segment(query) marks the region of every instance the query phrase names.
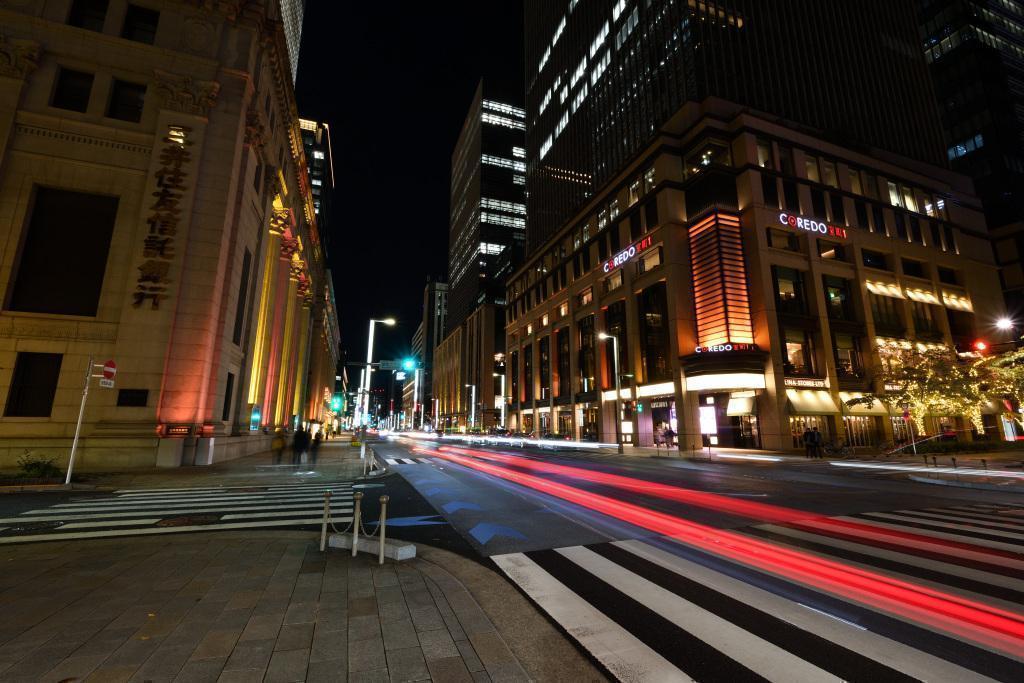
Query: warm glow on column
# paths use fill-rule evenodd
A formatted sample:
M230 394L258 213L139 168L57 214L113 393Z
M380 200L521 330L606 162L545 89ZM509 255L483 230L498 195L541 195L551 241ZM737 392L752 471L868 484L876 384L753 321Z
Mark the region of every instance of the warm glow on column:
M732 343L753 343L753 339L744 258L738 217L716 212L691 226L688 232L689 237L698 344L704 346Z

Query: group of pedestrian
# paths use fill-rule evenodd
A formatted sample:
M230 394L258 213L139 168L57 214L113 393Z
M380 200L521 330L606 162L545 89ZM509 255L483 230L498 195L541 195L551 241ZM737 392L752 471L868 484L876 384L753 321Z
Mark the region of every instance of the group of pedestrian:
M805 449L805 457L812 459L819 459L823 458L823 448L824 444L823 435L816 427L807 427L803 434L803 441Z
M657 444L663 444L669 448L673 446L676 433L668 423L662 423L660 427L656 430L655 439Z
M308 453L310 464L317 465L319 450L323 440L323 433L319 430L313 435L310 430L300 426L293 434L291 450L292 452L291 465L300 465ZM271 449L274 455L274 465L281 464L286 443L284 433L278 429L271 443Z

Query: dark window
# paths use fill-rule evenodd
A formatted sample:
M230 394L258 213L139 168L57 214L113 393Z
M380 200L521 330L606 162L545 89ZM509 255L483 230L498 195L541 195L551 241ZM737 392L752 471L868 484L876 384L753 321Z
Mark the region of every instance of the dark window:
M923 302L917 301L911 301L911 308L915 331L919 334L923 333L928 334L933 334L939 331L933 313L933 306Z
M817 240L817 247L819 256L823 259L830 260L835 260L846 261L846 250L844 245L826 240Z
M813 349L810 336L806 331L795 329L784 329L784 372L788 375L814 375Z
M814 216L821 220L826 220L825 193L819 189L811 188L810 190L810 194L812 206L812 212Z
M147 86L114 79L111 88L111 92L106 116L110 118L132 122L137 122L141 120Z
M857 227L864 229L869 229L869 224L868 219L867 208L864 202L856 201L854 203L856 214Z
M233 395L233 388L235 378L233 373L227 373L224 400L222 411L222 421L229 421L231 414L231 407Z
M899 300L894 298L875 294L868 294L873 319L876 326L884 329L888 331L902 331L903 327L902 319L899 310Z
M669 346L667 304L665 282L660 282L642 291L639 297L639 322L644 382L667 381L671 380L671 372L669 364Z
M889 268L886 255L883 253L866 249L862 249L862 261L865 266L883 270L889 270Z
M88 316L96 315L118 204L118 198L46 188L36 188L30 222L24 234L6 309L15 311Z
M577 326L579 341L578 348L579 391L584 392L594 391L596 387L595 382L596 375L595 368L595 348L596 338L594 330L595 326L595 315L589 315L579 320Z
M847 280L831 276L823 276L826 309L828 318L838 320L853 320L850 297L850 286Z
M638 211L634 211L629 217L630 239L633 241L637 240L643 233L642 222L640 213Z
M94 78L93 74L64 68L60 68L58 74L51 103L53 107L72 111L83 112L87 110Z
M951 225L943 224L943 250L958 253L955 238L955 234Z
M910 217L911 239L914 243L924 244L924 238L921 223L916 217Z
M894 211L894 224L898 238L905 241L908 239L908 235L905 215L899 211Z
M799 196L796 183L790 180L783 180L782 182L784 197L785 209L792 211L800 211L799 200Z
M974 315L968 312L955 310L947 308L946 311L951 333L954 338L972 338L975 334L975 322Z
M606 241L603 236L597 240L598 246L598 251L599 261L604 261L608 259L608 250Z
M556 390L559 397L568 397L571 391L570 386L570 350L569 331L568 327L563 327L555 333L557 358L556 361Z
M63 354L48 353L18 352L13 372L5 410L5 416L14 417L50 417L59 377Z
M145 7L129 4L127 8L121 34L123 38L130 40L149 44L153 44L159 19L159 12Z
M148 402L148 389L121 389L118 391L117 402L117 407L145 407Z
M792 149L788 146L778 145L780 170L783 175L790 176L795 175L794 169Z
M872 208L873 228L873 232L884 234L888 234L884 219L884 214L881 207L873 205Z
M773 209L779 208L779 199L777 177L763 173L761 175L764 205Z
M845 334L836 334L834 338L834 353L838 378L851 379L861 377L863 372L858 338L854 336Z
M930 241L930 246L937 248L941 248L942 240L939 225L936 221L929 221L930 235L931 243Z
M245 249L243 257L242 269L238 293L238 298L232 338L235 345L240 343L249 283L252 256L249 250Z
M938 278L941 282L954 285L958 284L957 272L953 269L940 266L937 268L938 274Z
M605 311L605 328L607 333L617 337L617 342L619 354L618 358L620 374L629 373L629 356L627 332L625 302L621 300L609 305ZM614 344L611 339L604 341L606 366L604 388L609 389L614 389L615 383L614 371L615 367Z
M523 351L523 381L524 385L523 396L524 400L528 402L533 400L533 366L532 345L527 345Z
M649 231L655 228L659 224L658 211L658 207L656 198L653 198L644 204L644 209L646 226L646 230Z
M772 267L775 280L776 292L776 302L779 312L790 314L805 314L807 310L803 276L803 272L790 268L778 266Z
M768 228L767 235L768 245L773 248L782 249L795 252L800 251L800 243L799 236L794 232L787 230Z
M520 401L519 388L519 351L512 351L510 362L511 393L512 401L517 404Z
M927 278L926 267L925 263L919 261L903 258L902 263L903 271L905 275L920 278Z
M619 227L617 222L612 222L609 228L608 235L610 253L613 255L617 253L621 250L621 237Z
M846 225L846 215L844 202L842 197L837 194L830 194L831 221L841 225Z
M538 370L540 385L540 400L546 400L550 395L550 381L551 371L550 342L550 337L546 336L538 341Z
M108 0L73 0L68 17L68 25L94 31L102 31L108 6Z

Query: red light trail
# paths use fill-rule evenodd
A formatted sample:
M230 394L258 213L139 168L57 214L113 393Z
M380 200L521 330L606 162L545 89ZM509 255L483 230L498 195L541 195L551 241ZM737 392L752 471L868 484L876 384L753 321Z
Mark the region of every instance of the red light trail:
M733 532L695 523L632 504L451 452L416 448L417 452L427 453L493 476L513 482L677 540L706 552L854 601L1015 656L1024 650L1024 616L965 598L792 549L768 543Z

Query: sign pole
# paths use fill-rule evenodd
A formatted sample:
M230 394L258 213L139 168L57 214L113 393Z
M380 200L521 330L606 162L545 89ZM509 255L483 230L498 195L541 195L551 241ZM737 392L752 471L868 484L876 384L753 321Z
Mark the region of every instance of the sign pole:
M85 376L81 402L74 436L70 454L66 477L65 485L70 485L75 458L80 435L80 431L89 390L92 374L94 367L93 358L91 355L88 360Z

